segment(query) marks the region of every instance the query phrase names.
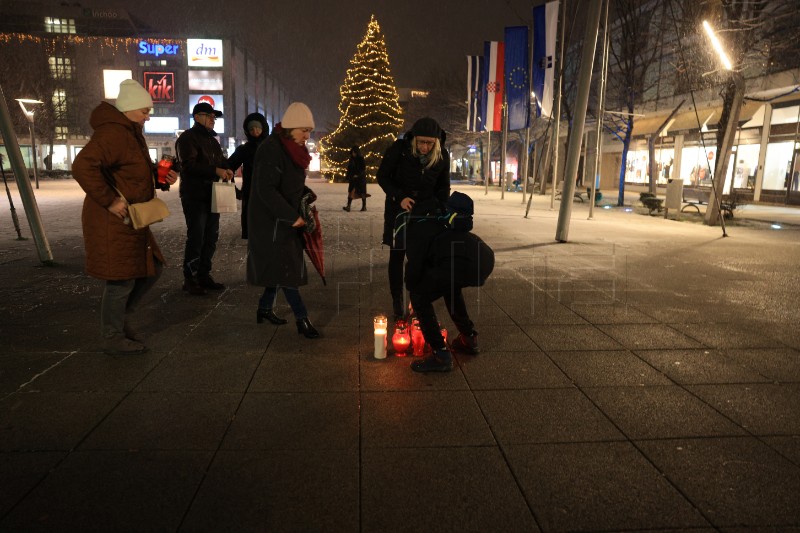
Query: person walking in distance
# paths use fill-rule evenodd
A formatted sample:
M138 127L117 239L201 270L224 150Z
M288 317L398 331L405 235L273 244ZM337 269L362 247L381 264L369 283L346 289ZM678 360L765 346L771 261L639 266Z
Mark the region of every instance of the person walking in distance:
M216 120L222 117L222 112L215 110L208 102L202 102L195 105L192 112L194 120L193 126L181 134L176 142L176 149L181 165L180 196L187 228L183 265L184 283L182 289L193 295L203 295L208 290L218 291L226 289L224 284L215 281L211 276L212 262L219 234L219 214L211 212L212 183L216 181L229 181L233 179L233 172L227 168L227 163L213 128Z
M361 154L358 146L352 146L350 153L350 158L347 165L346 176L348 180L348 192L347 205L342 209L349 212L351 209L351 203L354 198L361 198L362 202L362 206L361 211L366 211L366 200L367 196L366 188L367 184L366 175L366 165L364 157Z
M143 133L144 124L149 118L153 104L149 93L134 80L125 80L120 85L120 91L114 105L103 102L91 113L90 122L94 130L92 137L76 157L73 166L73 175L86 194L81 215L86 256L86 271L89 276L106 281L99 311L105 352L111 354L138 354L146 351L142 336L132 328L129 318L145 295L159 279L165 260L149 227L135 229L130 225L126 200L132 203L144 202L153 198L155 193L155 166L150 157ZM175 183L178 174L171 170L165 178L169 184Z

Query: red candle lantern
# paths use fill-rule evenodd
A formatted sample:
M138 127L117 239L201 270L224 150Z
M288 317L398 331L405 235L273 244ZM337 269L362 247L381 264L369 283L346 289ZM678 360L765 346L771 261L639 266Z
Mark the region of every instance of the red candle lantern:
M441 324L439 324L440 330L440 332L444 341L445 345L447 345L448 334L447 329L441 326Z
M417 319L414 319L412 323L412 330L411 337L413 353L414 356L422 356L424 353L425 340L418 321Z
M401 320L396 323L395 331L392 337L392 343L396 356L403 357L405 356L411 344L411 337L408 331L407 323Z

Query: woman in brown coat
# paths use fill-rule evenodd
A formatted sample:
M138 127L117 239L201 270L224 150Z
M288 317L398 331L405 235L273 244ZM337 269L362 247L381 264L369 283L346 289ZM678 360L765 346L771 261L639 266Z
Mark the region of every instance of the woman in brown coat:
M146 202L154 197L154 168L143 134L143 127L149 116L153 104L149 94L143 87L133 80L125 80L120 85L120 92L114 106L103 101L92 113L89 121L95 131L87 145L80 151L73 165L73 175L86 193L82 213L82 221L86 255L86 273L106 282L101 305L101 328L107 354L133 354L146 352L146 348L127 322L126 314L131 313L147 291L156 283L165 262L149 227L137 230L130 225L126 200L131 203ZM171 184L177 180L177 174L171 170L167 180Z

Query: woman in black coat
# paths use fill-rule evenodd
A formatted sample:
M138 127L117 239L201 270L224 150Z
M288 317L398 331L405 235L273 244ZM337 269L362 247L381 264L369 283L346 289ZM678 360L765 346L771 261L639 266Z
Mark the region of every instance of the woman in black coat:
M405 257L405 232L401 229L395 234L396 218L401 214L426 216L432 209L443 208L450 194L449 168L450 164L449 154L442 146L443 131L434 119L426 117L417 121L405 138L395 142L387 149L377 173L378 183L386 194L384 221L383 243L391 247L388 268L389 285L393 303L393 311L396 318L404 316L403 265Z
M342 210L351 211L351 203L354 198L360 197L362 201L362 206L361 211L366 211L366 200L367 196L366 189L367 184L366 175L366 164L364 158L361 154L358 146L351 147L350 157L347 167L346 176L349 182L347 204Z
M305 190L305 176L311 157L305 145L314 127L313 115L304 103L295 102L290 105L268 139L260 145L256 153L251 186L248 219L249 232L247 266L247 282L252 285L265 287L257 311L257 322L262 323L264 319L278 325L288 323L273 312L278 289L282 290L295 316L298 332L311 339L321 336L310 321L298 287L307 284L307 274L303 254L304 245L299 233L305 224L300 209L301 199Z
M248 236L247 215L254 159L259 144L269 136L269 127L265 117L260 113L251 113L244 119L243 128L248 141L237 147L233 154L228 158L228 167L234 172L242 165L242 186L241 190L242 210L241 216L242 238L247 240Z

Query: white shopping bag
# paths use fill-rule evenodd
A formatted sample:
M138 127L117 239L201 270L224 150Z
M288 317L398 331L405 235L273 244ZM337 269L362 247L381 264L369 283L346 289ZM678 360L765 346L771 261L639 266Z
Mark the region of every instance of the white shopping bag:
M212 182L211 213L233 213L237 212L237 205L235 185L231 182Z

